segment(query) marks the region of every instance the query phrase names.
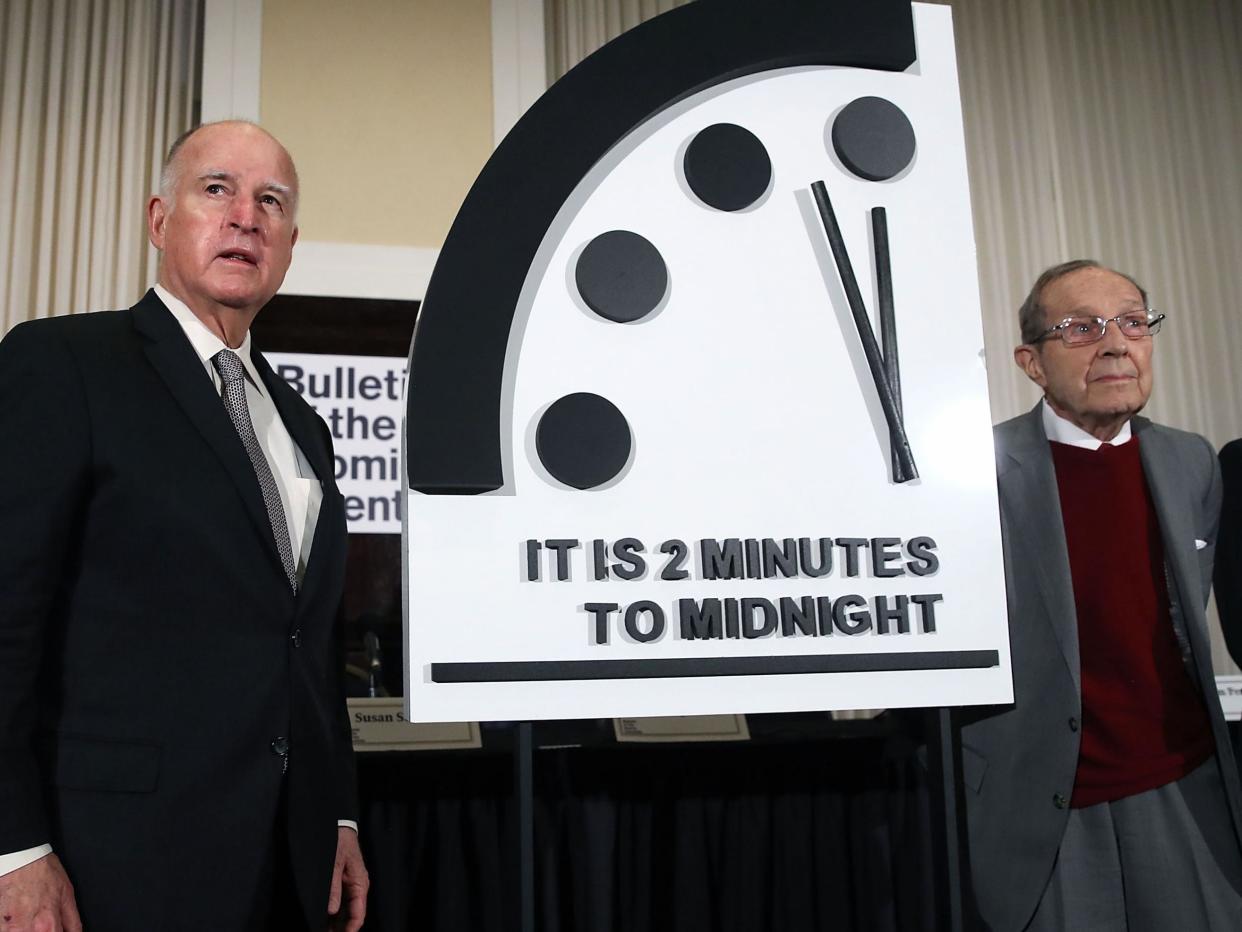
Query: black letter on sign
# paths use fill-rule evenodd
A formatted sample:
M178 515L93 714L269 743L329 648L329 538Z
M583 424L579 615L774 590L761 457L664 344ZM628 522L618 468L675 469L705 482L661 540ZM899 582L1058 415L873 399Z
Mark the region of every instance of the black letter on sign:
M900 560L901 554L897 547L900 543L900 538L872 538L871 543L871 558L873 573L876 578L895 577L903 575L904 569L900 566L889 566L893 561Z
M744 541L745 547L745 554L746 576L752 579L757 579L762 578L762 568L759 542L757 539L749 538Z
M695 599L678 599L678 608L680 623L681 638L686 640L715 638L719 639L723 637L721 614L721 600L717 598L708 598L703 600L701 607Z
M719 540L703 538L700 542L704 579L731 579L742 578L743 574L742 546L739 539L726 539L722 551Z
M661 543L660 552L671 555L660 573L660 579L670 581L685 580L690 574L682 568L688 554L688 549L684 541L673 539Z
M606 544L603 540L596 539L592 543L594 570L594 579L597 581L606 581L609 577L607 563L607 549Z
M922 625L924 633L935 633L936 625L934 604L943 600L943 594L926 594L910 596L910 600L922 608Z
M656 640L662 636L665 628L665 616L659 605L649 600L642 600L632 604L625 609L624 624L627 632L634 640L644 643ZM640 630L637 619L640 612L648 612L652 619L650 631L645 633Z
M831 610L832 603L830 598L826 596L821 596L816 599L819 617L819 633L822 635L831 635L833 631L833 626Z
M876 597L875 612L875 620L876 632L883 635L889 633L889 623L895 620L897 624L897 633L908 634L910 629L909 618L909 601L906 595L896 595L895 600L895 607L890 609L886 597L881 595Z
M871 628L872 622L870 613L866 606L866 601L861 595L852 594L838 597L832 608L833 619L836 626L843 634L852 635L863 633ZM856 609L847 615L847 609Z
M838 538L835 542L845 550L845 575L849 577L856 577L860 575L859 564L859 551L868 544L867 539L855 538Z
M802 572L808 576L818 578L831 573L833 564L832 549L833 542L831 538L818 538L819 561L817 565L814 560L811 549L811 540L807 538L799 538L799 554Z
M778 615L775 605L769 599L758 597L742 598L742 611L743 635L747 638L756 638L768 636L776 630ZM756 624L755 617L756 608L761 612L763 619L761 624Z
M612 571L620 578L626 580L632 580L640 578L646 571L646 562L639 554L644 548L642 542L634 538L624 538L613 544L613 553L622 562L613 564Z
M939 568L939 561L937 555L933 552L937 546L933 538L929 537L917 537L909 540L906 545L908 553L914 562L907 563L907 567L912 575L923 576L934 574Z
M786 578L796 577L798 570L797 542L791 538L785 538L779 546L774 539L768 538L762 541L763 565L763 574L765 578L774 578L779 570L780 575Z
M556 553L557 577L558 581L565 581L569 579L569 572L568 551L581 545L578 540L566 539L554 539L544 542L548 549L552 550Z
M539 556L540 544L538 540L529 539L525 542L526 552L526 577L527 581L537 581L539 578Z
M618 603L585 603L583 609L594 616L595 626L594 644L608 644L608 615L619 608Z
M781 631L783 637L793 636L796 632L810 636L816 635L815 612L815 602L813 596L803 596L799 602L789 597L781 597L779 601L781 622Z

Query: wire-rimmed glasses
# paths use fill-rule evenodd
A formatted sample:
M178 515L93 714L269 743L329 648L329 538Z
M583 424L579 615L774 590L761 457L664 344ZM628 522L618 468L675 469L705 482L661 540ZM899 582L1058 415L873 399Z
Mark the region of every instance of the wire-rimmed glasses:
M1039 342L1053 335L1058 335L1066 345L1075 346L1093 343L1103 339L1108 323L1115 323L1122 334L1129 339L1136 340L1151 336L1159 332L1161 324L1167 315L1149 308L1139 311L1131 311L1108 318L1096 316L1078 316L1068 317L1043 332L1035 342Z

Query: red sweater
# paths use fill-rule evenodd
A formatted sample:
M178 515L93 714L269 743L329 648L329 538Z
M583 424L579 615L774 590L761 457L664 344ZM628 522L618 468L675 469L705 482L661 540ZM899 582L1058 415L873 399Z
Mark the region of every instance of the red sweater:
M1213 753L1214 742L1202 697L1184 666L1170 616L1162 536L1141 463L1137 436L1117 447L1106 444L1096 451L1054 442L1050 444L1056 473L1076 608L1081 673L1082 741L1071 805L1079 808L1122 798L1169 783L1189 773Z

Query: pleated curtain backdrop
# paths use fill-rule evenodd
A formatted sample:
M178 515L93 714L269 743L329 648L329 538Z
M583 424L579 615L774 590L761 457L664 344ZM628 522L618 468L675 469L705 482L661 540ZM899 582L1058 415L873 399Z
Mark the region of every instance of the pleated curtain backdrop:
M687 3L692 0L545 0L545 38L549 83L556 80L581 60L612 39L642 22Z
M1236 363L1242 351L1237 307L1242 289L1242 109L1242 5L1235 0L953 0L953 9L963 96L993 408L997 420L1022 411L1038 394L1011 362L1010 350L1017 341L1016 307L1038 270L1065 257L1089 256L1132 273L1148 288L1154 306L1170 314L1158 340L1156 388L1148 413L1156 420L1201 433L1219 446L1242 433L1242 379Z
M161 162L170 143L196 120L199 79L201 1L197 0L0 0L0 300L0 335L20 321L45 316L128 306L154 281L157 257L144 232L145 198L156 189Z
M1158 421L1203 434L1217 447L1242 434L1242 107L1242 3L1237 0L933 0L952 7L965 123L992 414L998 422L1033 406L1040 394L1011 361L1018 334L1015 311L1041 269L1068 258L1090 257L1133 274L1148 289L1153 305L1170 316L1157 339L1155 391L1146 413ZM547 0L549 75L553 80L619 32L679 4L668 0ZM1238 673L1213 620L1213 644L1217 673Z

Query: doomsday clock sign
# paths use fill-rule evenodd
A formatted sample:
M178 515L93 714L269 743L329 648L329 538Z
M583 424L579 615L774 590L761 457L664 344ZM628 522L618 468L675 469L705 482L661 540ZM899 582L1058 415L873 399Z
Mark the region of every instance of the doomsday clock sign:
M732 2L699 0L624 34L570 72L538 101L497 150L463 203L431 280L412 343L405 424L407 700L413 721L629 716L1000 703L1012 700L999 526L963 137L949 9L897 2Z

